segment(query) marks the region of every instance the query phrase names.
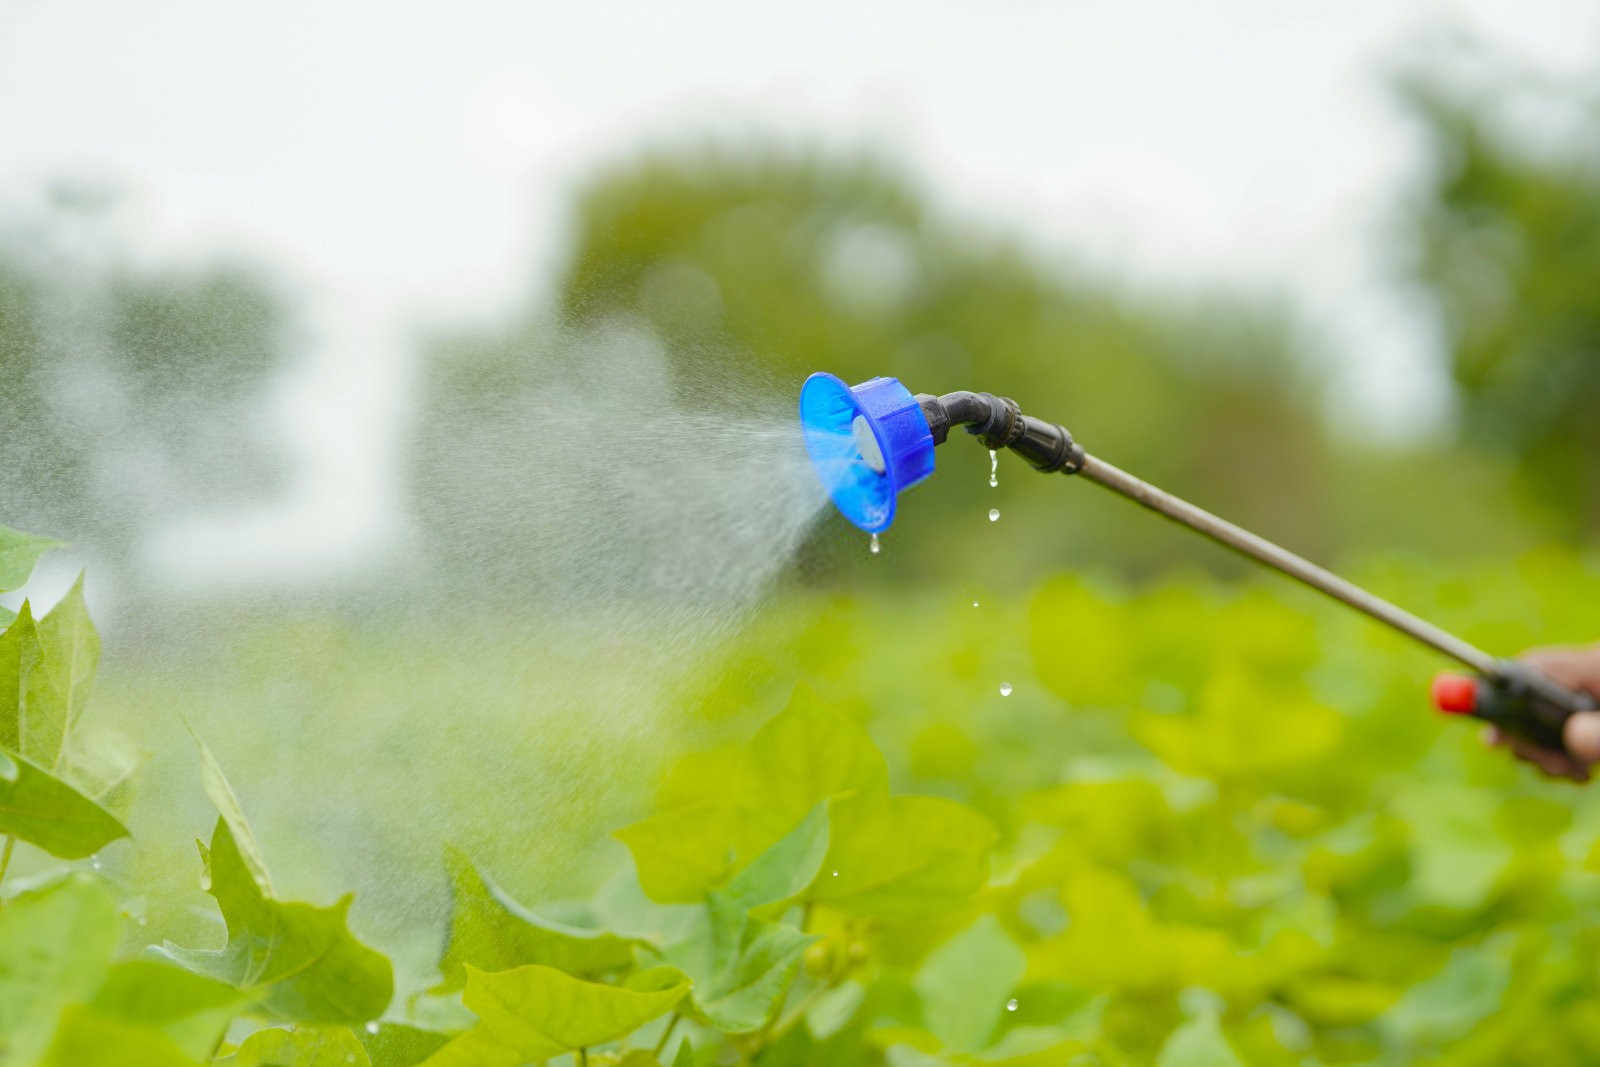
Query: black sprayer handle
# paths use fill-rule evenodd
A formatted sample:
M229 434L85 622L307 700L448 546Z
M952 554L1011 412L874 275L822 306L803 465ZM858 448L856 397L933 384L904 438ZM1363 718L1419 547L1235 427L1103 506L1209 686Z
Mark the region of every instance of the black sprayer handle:
M1544 748L1564 752L1563 729L1568 717L1579 711L1595 710L1599 706L1591 694L1565 688L1529 665L1513 661L1501 661L1493 674L1476 676L1440 675L1433 683L1433 701L1440 711L1471 716L1489 723L1506 733L1520 737Z

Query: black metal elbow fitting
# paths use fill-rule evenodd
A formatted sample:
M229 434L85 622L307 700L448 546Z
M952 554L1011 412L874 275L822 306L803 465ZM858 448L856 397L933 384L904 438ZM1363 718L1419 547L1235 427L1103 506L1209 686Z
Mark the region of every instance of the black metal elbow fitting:
M916 396L936 445L944 443L952 426L962 425L992 450L1007 448L1023 457L1035 469L1044 472L1062 471L1073 474L1081 469L1086 455L1064 427L1023 414L1015 400L986 393L959 391L938 396L920 394Z

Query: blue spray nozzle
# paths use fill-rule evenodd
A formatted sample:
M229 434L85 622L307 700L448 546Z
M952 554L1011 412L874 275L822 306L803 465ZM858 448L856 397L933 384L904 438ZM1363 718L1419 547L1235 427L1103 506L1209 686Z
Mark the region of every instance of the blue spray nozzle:
M851 387L835 375L821 372L810 375L800 389L799 412L807 451L822 482L840 513L863 530L876 533L887 528L894 520L897 494L926 478L934 469L934 439L918 400L895 378L877 377Z

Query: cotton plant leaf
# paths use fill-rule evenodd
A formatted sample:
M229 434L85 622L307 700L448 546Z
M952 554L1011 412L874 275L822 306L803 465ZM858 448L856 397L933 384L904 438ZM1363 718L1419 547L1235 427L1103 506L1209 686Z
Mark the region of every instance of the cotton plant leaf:
M187 1055L173 1040L160 1030L144 1026L133 1020L108 1018L85 1006L73 1004L63 1013L60 1025L46 1053L36 1067L199 1067L201 1059Z
M363 1023L381 1016L393 995L393 971L387 958L356 940L347 927L347 914L352 898L347 895L327 909L299 902L280 902L267 894L241 852L225 817L218 817L210 849L205 851L209 890L217 901L227 927L228 943L219 950L189 949L166 943L158 952L183 966L253 994L258 1009L270 1017L304 1022Z
M446 945L439 966L443 979L433 992L450 992L464 987L467 963L483 971L501 971L527 964L543 964L579 977L592 978L626 969L634 963L634 950L647 944L637 939L568 926L533 914L479 871L461 851L447 847L445 859L452 889L452 909Z
M264 896L271 897L273 890L262 851L257 843L237 797L219 762L203 740L191 733L201 757L201 779L204 790L226 825L239 856L252 882Z
M100 881L76 874L43 888L18 894L0 905L0 1067L35 1067L51 1041L64 1008L87 1001L103 981L119 939L121 923L114 898Z
M967 899L988 880L988 857L999 834L987 818L968 807L940 797L893 796L875 802L867 798L837 802L831 807L832 837L823 872L810 891L809 898L858 915L905 919L945 911Z
M727 773L678 775L668 792L669 808L615 833L631 851L642 887L655 901L680 903L699 901L707 890L716 888L802 824L818 805L837 797L876 797L887 793L887 770L882 756L858 722L832 709L802 686L783 712L763 726L744 749L720 755Z
M1504 932L1477 946L1457 948L1437 972L1408 989L1378 1021L1379 1028L1402 1048L1444 1043L1464 1037L1478 1024L1498 1011L1512 988L1515 935Z
M101 651L100 640L90 617L84 594L84 576L81 572L69 591L38 623L38 633L45 652L45 665L65 706L65 717L52 761L59 758L60 750L71 730L80 720L89 698Z
M740 854L754 853L762 844L750 818L740 809L713 801L661 812L616 831L614 836L630 850L641 887L652 900L663 903L687 903L697 901L708 889L722 883L735 870Z
M63 542L26 533L0 525L0 592L18 589L26 583L38 560L45 552L63 546Z
M691 1000L698 1016L725 1033L745 1033L761 1028L782 1001L799 968L805 949L816 939L789 925L751 917L739 901L715 892L709 898L700 922L685 940L665 950L666 961L685 972L693 982Z
M58 778L21 757L0 751L0 835L11 835L28 842L59 858L78 859L90 856L114 840L128 835L128 831L117 818L98 804Z
M502 1042L481 1025L453 1037L422 1062L422 1067L523 1067L529 1061L517 1049Z
M938 1037L945 1048L957 1052L973 1052L987 1047L1005 1011L1008 998L1026 972L1027 958L992 915L985 915L934 950L916 974L913 984L921 999L926 1030Z
M44 768L52 768L59 754L68 716L68 705L65 695L57 688L55 675L47 666L44 642L29 602L24 601L16 618L0 636L0 748L25 756Z
M63 776L103 807L120 817L126 814L132 804L137 773L147 763L148 753L121 734L113 730L98 728L90 731L78 730L70 737L62 765Z
M252 998L233 986L157 960L135 959L114 965L88 1005L98 1019L158 1030L183 1054L197 1059L206 1057L231 1020L249 1006Z
M798 686L785 710L762 726L750 742L750 752L764 784L762 801L780 814L785 825L795 825L813 806L832 797L877 795L888 792L887 767L883 756L859 722L827 705L807 686Z
M348 1027L299 1027L293 1030L274 1028L260 1030L248 1037L233 1055L219 1062L227 1067L374 1067L365 1049Z
M417 1067L449 1042L452 1035L406 1024L385 1022L368 1024L357 1031L356 1036L362 1045L373 1067Z
M1243 1062L1227 1040L1215 1015L1206 1014L1180 1025L1162 1046L1155 1067L1244 1067Z
M477 1037L464 1042L470 1049L503 1047L526 1061L539 1062L566 1052L619 1040L676 1007L689 992L690 980L673 968L656 968L634 977L626 987L583 981L546 966L530 965L492 974L469 967L463 1003L478 1016ZM440 1061L449 1064L478 1063L458 1056ZM450 1049L448 1045L428 1063L432 1064ZM480 1062L494 1064L492 1057Z
M813 883L823 868L830 841L828 806L825 802L816 804L793 830L756 858L749 866L738 872L719 893L729 901L746 910L760 909L782 904L803 894Z

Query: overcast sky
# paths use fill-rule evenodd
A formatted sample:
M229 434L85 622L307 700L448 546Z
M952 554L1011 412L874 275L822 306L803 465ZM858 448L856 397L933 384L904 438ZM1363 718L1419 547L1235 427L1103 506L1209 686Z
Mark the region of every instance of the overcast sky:
M1180 288L1219 279L1292 298L1348 365L1344 395L1390 430L1439 416L1441 397L1426 321L1391 293L1380 252L1384 212L1419 161L1407 126L1383 89L1383 71L1430 27L1463 26L1549 70L1575 70L1600 54L1600 7L1568 0L1463 0L1456 2L1213 0L1204 3L864 2L499 3L464 0L445 5L293 0L248 5L205 0L0 0L0 201L26 201L55 175L106 177L126 190L120 220L139 247L160 258L233 248L275 264L306 299L315 345L284 391L284 410L297 420L306 475L293 500L267 514L188 524L164 550L212 559L219 572L317 546L330 561L379 534L393 496L392 429L405 404L405 340L416 322L499 310L559 255L570 190L599 163L644 143L698 130L777 129L899 156L947 211L1014 231L1122 277Z

